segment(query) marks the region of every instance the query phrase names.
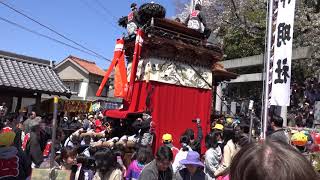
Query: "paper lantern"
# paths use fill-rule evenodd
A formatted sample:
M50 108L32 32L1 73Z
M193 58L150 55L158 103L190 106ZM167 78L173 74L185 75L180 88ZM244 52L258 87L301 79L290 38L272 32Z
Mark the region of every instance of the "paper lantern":
M302 146L306 145L307 141L308 141L308 137L303 133L302 132L298 132L298 133L293 134L291 138L292 143L297 146Z

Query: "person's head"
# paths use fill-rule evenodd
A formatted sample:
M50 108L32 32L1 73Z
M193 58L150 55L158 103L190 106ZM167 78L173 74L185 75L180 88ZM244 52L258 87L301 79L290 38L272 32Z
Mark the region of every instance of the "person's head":
M213 132L209 133L205 138L205 144L207 149L212 148L217 148L218 146L218 141L217 137L219 136L217 133Z
M196 172L198 168L202 168L204 166L202 162L200 160L200 156L198 152L194 151L189 151L186 158L180 161L180 164L185 165L190 174L195 174L195 172Z
M250 128L249 124L245 123L240 123L239 127L240 125L240 130L244 133L249 134Z
M80 145L81 140L80 136L76 135L72 135L74 136L71 136L70 140L73 144L73 145L77 147L78 146Z
M76 159L77 163L81 163L82 167L82 168L87 169L92 169L90 168L94 167L95 161L93 157L88 157L83 154L79 154Z
M102 173L106 173L118 167L119 166L117 162L117 158L113 151L109 148L104 148L97 151L94 156L95 157L95 161L97 169Z
M104 117L102 113L100 112L98 115L97 119L102 120L103 120Z
M32 119L36 118L36 114L33 110L29 115L29 118Z
M265 140L267 141L261 142L253 143L249 145L242 148L236 155L233 160L231 164L230 171L230 180L249 180L253 177L257 180L268 180L272 179L283 180L303 180L301 179L315 180L319 179L319 177L314 170L312 166L304 156L288 144L283 143L269 140Z
M23 130L24 126L23 125L23 121L18 121L16 125L16 129L17 128L21 130Z
M130 7L132 11L137 10L137 4L136 3L132 3L130 6Z
M167 133L165 135L164 133L162 137L162 141L164 144L168 144L172 143L172 135Z
M212 128L213 131L223 131L224 126L223 125L219 123L215 123L213 127Z
M76 151L76 149L69 146L62 148L61 153L61 159L63 163L63 166L67 167L65 168L70 168L71 166L76 164L77 149Z
M196 4L195 9L196 10L202 11L201 10L202 8L200 4Z
M180 138L180 142L182 146L182 150L184 151L188 151L189 150L188 145L190 144L190 140L189 136L185 135L182 135Z
M89 135L87 135L83 137L83 140L86 145L90 145L91 141L91 136Z
M224 127L223 134L224 141L226 144L229 140L234 138L235 134L234 129L231 127Z
M41 124L42 120L40 117L37 117L33 119L30 123L30 128L31 132L34 132L39 133L40 131Z
M117 142L119 143L115 143L112 150L114 151L112 152L116 155L114 156L121 156L119 157L123 158L125 154L125 145L121 143Z
M84 120L82 126L83 130L88 130L90 126L90 124L89 120Z
M212 133L213 131L216 135L218 141L222 141L223 139L223 132L224 126L221 124L215 124L212 128Z
M56 133L56 139L58 142L62 142L65 138L65 134L63 130L59 128L57 128Z
M193 129L188 128L187 130L186 128L186 132L185 130L184 135L188 136L191 142L192 141L194 140L194 133Z
M282 128L283 126L283 121L282 117L275 115L273 117L272 115L271 121L271 125L273 129L278 128Z
M147 113L143 113L142 118L144 120L151 120L152 117Z
M140 146L137 152L136 158L139 163L142 164L146 164L152 161L153 157L152 150L150 147L146 146Z
M171 165L172 160L173 162L173 154L170 148L166 146L160 146L156 154L156 161L157 167L159 171L166 171Z
M88 118L90 122L93 122L94 120L94 116L93 115L89 115Z

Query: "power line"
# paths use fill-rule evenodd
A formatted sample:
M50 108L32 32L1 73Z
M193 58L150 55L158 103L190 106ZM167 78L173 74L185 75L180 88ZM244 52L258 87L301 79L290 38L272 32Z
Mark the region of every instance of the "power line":
M55 42L66 46L82 52L92 56L95 57L100 58L102 58L98 56L89 52L79 48L63 42L61 41L46 35L40 33L23 26L7 19L2 17L0 17L0 21L1 20L10 24L24 30L34 34L45 38Z
M12 10L21 15L36 23L41 26L47 29L63 38L71 42L88 51L94 54L99 57L108 61L111 62L111 60L94 51L89 49L82 45L69 38L53 29L43 24L27 15L7 4L2 1L0 1L0 3Z
M105 18L107 17L96 8L89 3L85 0L80 0L83 4L98 16L105 22L109 24L107 25L113 25L110 27L112 27L116 30L124 30L122 29L114 23L118 21L116 19L115 21Z
M117 18L103 5L100 0L95 0L96 4L97 4L108 14L116 21L117 21Z

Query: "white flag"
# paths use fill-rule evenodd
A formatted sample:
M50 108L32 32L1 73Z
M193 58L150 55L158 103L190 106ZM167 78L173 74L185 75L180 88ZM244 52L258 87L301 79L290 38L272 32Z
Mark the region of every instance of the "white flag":
M271 105L284 106L290 106L290 91L291 69L292 49L293 35L294 15L295 7L295 0L278 0L278 13L276 26L275 31L274 47L273 66L272 80L271 101Z

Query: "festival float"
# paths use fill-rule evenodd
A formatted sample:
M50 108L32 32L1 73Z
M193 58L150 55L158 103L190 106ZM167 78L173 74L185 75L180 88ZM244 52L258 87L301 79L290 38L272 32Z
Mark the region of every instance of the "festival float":
M165 10L161 5L154 3L148 3L141 6L138 11L141 27L136 29L136 35L118 39L115 47L113 60L96 94L98 97L107 81L112 70L115 70L115 96L123 98L123 107L119 109L105 111L104 114L108 118L124 120L131 120L141 116L146 113L152 116L152 121L155 126L155 135L156 137L155 148L162 144L160 137L166 133L172 134L174 144L179 147L179 139L182 133L188 128L193 128L197 133L195 124L192 120L197 118L201 118L201 125L204 132L210 131L210 116L212 108L212 99L213 87L216 82L235 78L237 75L224 70L222 66L217 66L217 62L222 59L223 53L220 47L214 46L208 47L204 45L204 34L188 28L183 24L179 22L165 18ZM125 28L129 17L121 17L118 23ZM127 62L127 69L125 66L125 58Z

